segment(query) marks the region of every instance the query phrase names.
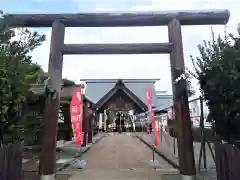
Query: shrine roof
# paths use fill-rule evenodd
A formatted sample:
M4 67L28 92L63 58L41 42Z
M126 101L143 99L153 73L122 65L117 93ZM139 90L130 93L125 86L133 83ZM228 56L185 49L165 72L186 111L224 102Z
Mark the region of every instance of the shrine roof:
M171 95L159 95L158 93L157 97L158 101L158 105L157 109L162 110L168 108L173 105L173 96Z
M87 84L85 92L85 95L91 99L95 104L106 94L113 88L115 87L116 83L120 80L124 83L125 86L143 102L147 105L146 100L145 92L146 94L146 89L149 88L151 89L152 99L153 106L157 107L158 106L158 102L154 85L156 81L160 80L161 79L81 79L81 81L85 81L86 85Z
M81 83L80 85L77 84L72 86L63 87L61 93L61 99L64 100L71 100L72 94L73 89L77 87L82 87ZM39 96L43 96L45 92L45 86L41 84L33 84L32 86L31 84L30 91L32 91L35 95ZM87 96L86 95L82 96L88 101L92 103L93 103L91 99Z

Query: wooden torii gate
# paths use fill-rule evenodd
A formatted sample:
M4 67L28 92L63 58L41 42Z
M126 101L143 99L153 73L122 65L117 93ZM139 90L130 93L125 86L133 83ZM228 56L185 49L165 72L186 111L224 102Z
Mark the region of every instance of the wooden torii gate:
M55 155L58 115L59 101L60 97L63 62L63 54L80 54L78 55L88 54L92 55L97 54L161 54L170 53L170 58L175 117L178 122L178 138L179 160L180 171L183 180L191 180L195 179L196 174L193 149L191 125L189 114L188 100L186 82L183 78L179 81L175 81L185 72L182 40L181 29L181 25L198 25L227 24L231 13L227 10L205 10L203 11L173 11L168 12L164 11L148 13L89 13L67 14L8 14L3 17L9 19L11 27L52 27L52 32L50 52L48 72L52 79L53 86L57 91L57 98L48 102L46 106L45 116L46 120L44 138L43 136L42 152L40 160L41 165L39 171L42 180L53 180L55 172ZM119 44L64 44L65 27L116 27L139 26L164 26L168 25L169 43Z

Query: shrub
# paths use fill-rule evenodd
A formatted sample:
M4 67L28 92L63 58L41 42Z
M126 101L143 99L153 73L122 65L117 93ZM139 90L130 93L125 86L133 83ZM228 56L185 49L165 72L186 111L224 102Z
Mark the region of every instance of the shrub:
M221 138L229 143L233 143L237 140L240 140L240 72L240 25L238 25L238 36L236 37L231 34L227 34L225 30L225 35L226 36L222 37L218 34L217 38L212 30L212 41L203 41L203 45L197 45L200 53L200 57L191 57L196 71L195 75L199 82L201 91L208 107L210 111L210 122L212 123L214 131L218 134Z

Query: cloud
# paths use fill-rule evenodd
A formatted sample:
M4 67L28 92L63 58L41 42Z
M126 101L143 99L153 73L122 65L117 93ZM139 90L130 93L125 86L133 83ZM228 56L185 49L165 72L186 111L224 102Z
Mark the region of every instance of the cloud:
M76 81L79 82L80 79L93 78L159 78L162 80L155 85L158 90L166 90L171 92L170 60L168 55L96 55L92 56L86 55L82 56L70 55L68 56L64 56L64 61L63 76ZM67 28L66 30L65 43L136 43L140 42L144 43L151 42L167 42L168 40L167 27L130 27L128 28ZM236 1L184 0L186 1L173 0L164 1L162 0L136 0L129 1L129 7L127 2L118 0L114 1L118 5L114 5L113 1L106 1L96 0L99 2L94 6L93 0L91 0L92 4L91 9L93 11L145 11L168 10L187 9L194 9L229 8L232 14L229 26L230 32L234 32L236 28L238 13L237 7L240 7L240 2ZM210 26L198 26L193 27L182 27L183 36L185 61L187 66L191 67L191 63L189 61L189 55L198 55L197 44L201 43L204 40L211 39L211 35ZM47 40L43 45L33 52L33 59L43 66L47 71L49 51L49 45L51 30L49 30L47 36ZM214 26L214 31L221 34L223 31L223 26ZM75 1L80 3L86 2L83 0ZM196 87L196 82L193 83Z

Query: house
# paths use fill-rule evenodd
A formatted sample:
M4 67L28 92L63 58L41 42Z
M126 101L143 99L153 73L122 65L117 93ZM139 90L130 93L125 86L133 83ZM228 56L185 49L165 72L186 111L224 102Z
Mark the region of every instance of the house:
M58 135L57 139L60 140L68 140L66 141L72 140L72 129L70 115L70 105L72 97L72 92L74 88L78 87L82 87L82 85L78 85L73 83L64 83L66 84L62 88L60 99L59 119L58 120ZM93 133L94 127L94 116L91 115L94 114L93 105L93 103L89 98L84 95L83 96L83 104L85 108L83 120L83 130L86 135L87 133L88 141L91 142L92 140ZM29 107L33 107L35 105L41 105L41 106L44 111L45 99L45 86L41 84L35 84L37 85L32 85L30 89L33 92L34 96L34 100L29 101ZM44 112L43 110L42 116L44 116Z

